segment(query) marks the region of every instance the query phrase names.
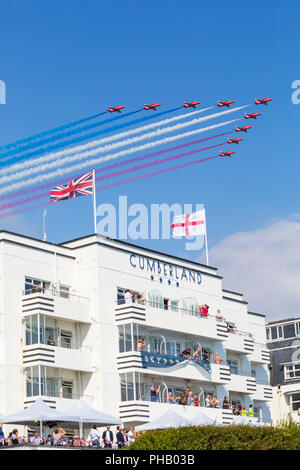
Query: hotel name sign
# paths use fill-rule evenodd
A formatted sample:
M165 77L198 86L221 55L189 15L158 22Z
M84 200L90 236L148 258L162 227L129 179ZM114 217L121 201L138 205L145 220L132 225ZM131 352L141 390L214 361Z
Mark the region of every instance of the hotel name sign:
M129 261L131 266L136 269L149 273L152 279L159 276L161 283L163 278L167 278L169 283L174 282L178 283L184 281L198 285L200 285L202 281L202 277L200 272L160 261L133 253L129 254Z

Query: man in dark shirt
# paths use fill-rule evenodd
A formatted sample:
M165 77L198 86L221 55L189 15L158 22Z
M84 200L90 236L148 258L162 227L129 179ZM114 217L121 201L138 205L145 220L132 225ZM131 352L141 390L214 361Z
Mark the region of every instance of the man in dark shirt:
M191 349L189 348L188 348L183 351L182 352L180 355L180 356L185 358L186 359L191 359L192 357L191 353Z

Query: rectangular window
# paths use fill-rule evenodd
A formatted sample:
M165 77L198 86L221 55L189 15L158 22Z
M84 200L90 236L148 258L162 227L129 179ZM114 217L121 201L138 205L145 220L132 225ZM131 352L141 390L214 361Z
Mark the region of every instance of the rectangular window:
M135 399L135 387L134 374L135 373L131 372L130 373L120 374L120 379L121 397L121 401L130 401ZM139 390L140 392L140 386L139 388L138 386Z
M60 297L68 299L70 296L70 287L65 285L60 284L59 287L59 295Z
M171 307L171 311L176 312L178 312L179 302L178 300L171 300L170 303Z
M227 365L228 365L230 369L230 373L234 375L237 375L238 373L237 361L231 360L227 360Z
M300 377L300 363L295 364L287 365L284 367L285 373L285 379L288 380L295 379L299 379Z
M300 409L300 393L294 393L296 394L291 394L291 400L292 410L294 411L298 411L296 410Z
M278 338L277 327L271 327L271 336L272 340L274 340Z
M291 324L284 325L283 328L284 334L284 338L290 338L295 337L295 327L294 323L289 323Z

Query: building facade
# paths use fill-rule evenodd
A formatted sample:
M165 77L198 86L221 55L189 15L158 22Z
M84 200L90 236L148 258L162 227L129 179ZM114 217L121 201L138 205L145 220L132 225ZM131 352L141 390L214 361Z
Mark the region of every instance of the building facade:
M271 369L270 380L273 387L273 399L270 404L272 415L272 420L276 423L293 421L300 423L300 318L290 318L285 320L273 321L266 324L267 345L271 354Z
M253 407L257 420L270 422L269 402L272 398L268 368L270 357L266 344L265 319L263 315L247 311L247 304L242 294L222 289L222 278L215 268L203 265L100 236L93 235L59 244L54 244L5 231L0 231L0 416L16 412L32 403L40 395L50 406L64 411L76 400L83 400L95 408L120 417L126 426L140 424L156 418L171 407L190 419L200 412L200 407L169 404L170 392L175 398L188 388L199 398L201 410L221 423L232 423L232 411L220 408L204 408L207 394L223 399L226 395L235 406ZM199 305L209 305L208 315L199 314ZM181 353L189 348L195 359L186 359ZM215 353L220 355L221 363L214 363ZM159 391L154 399L151 387Z

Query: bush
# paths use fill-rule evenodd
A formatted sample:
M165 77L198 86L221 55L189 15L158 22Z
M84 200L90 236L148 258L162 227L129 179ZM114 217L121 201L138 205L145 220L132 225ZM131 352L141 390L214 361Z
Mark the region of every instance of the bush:
M287 426L275 427L226 426L197 426L174 428L163 430L157 430L149 431L137 438L135 442L128 448L131 450L300 450L300 428L292 424Z

